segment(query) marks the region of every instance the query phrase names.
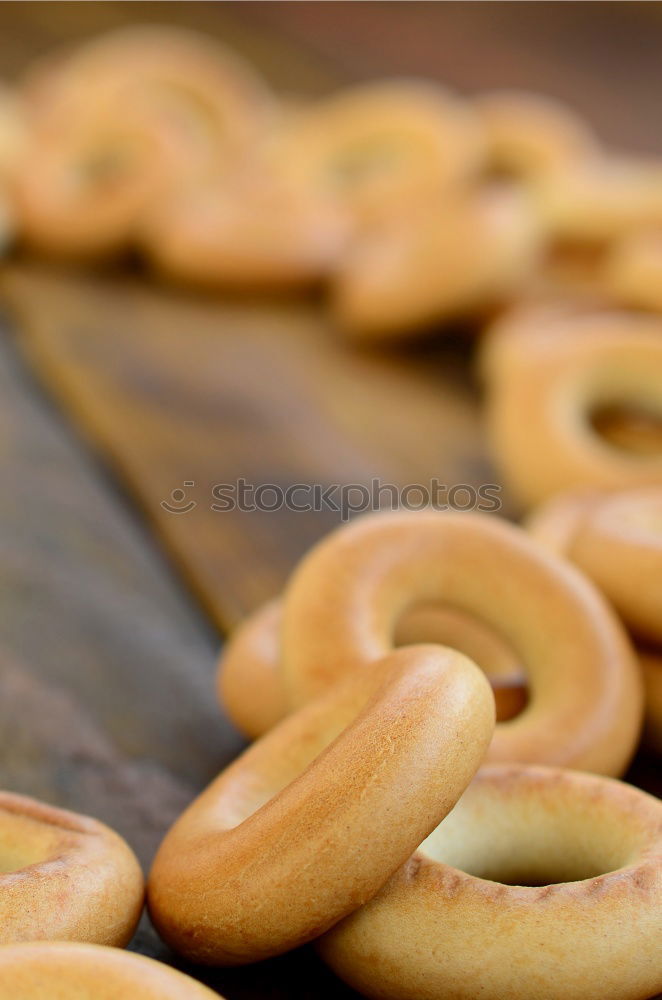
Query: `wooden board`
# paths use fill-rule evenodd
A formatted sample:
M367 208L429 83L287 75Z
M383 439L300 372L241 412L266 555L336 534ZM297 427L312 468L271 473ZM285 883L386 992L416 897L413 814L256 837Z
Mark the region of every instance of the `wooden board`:
M95 815L127 837L146 870L163 835L188 802L238 751L242 744L215 704L213 674L217 641L122 498L118 497L52 408L40 396L0 328L0 596L0 787L36 796L60 806ZM231 1000L308 1000L313 997L350 997L308 949L249 970L209 972L205 978ZM158 940L145 917L132 947L168 961L178 962Z
M445 485L493 483L494 478L482 451L480 421L469 379L466 350L440 345L412 354L368 354L347 346L314 302L199 301L124 278L69 276L27 266L9 269L0 281L3 298L14 308L18 341L36 371L89 440L110 460L219 626L225 627L280 590L295 561L313 542L341 520L343 513L328 509L306 513L284 505L275 510L220 510L215 485L245 483L284 489L292 483L317 484L324 488L347 484L428 485L436 478ZM280 494L270 487L262 493L265 506L277 504ZM348 495L350 505L363 501L357 489ZM340 490L333 490L330 500L340 506ZM308 500L303 494L294 497L297 507Z

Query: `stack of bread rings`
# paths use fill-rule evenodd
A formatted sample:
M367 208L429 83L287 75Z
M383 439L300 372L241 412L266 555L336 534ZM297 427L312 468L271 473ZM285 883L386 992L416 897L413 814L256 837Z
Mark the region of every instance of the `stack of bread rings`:
M352 521L317 544L296 567L281 598L254 613L229 642L219 664L219 694L232 720L255 742L194 801L164 837L146 886L150 916L165 942L189 961L211 965L238 965L274 956L308 942L340 977L366 997L397 1000L476 999L596 1000L631 1000L644 1000L662 989L662 802L621 781L640 737L645 692L638 659L619 615L641 636L659 637L659 490L606 497L593 493L540 513L527 532L492 515L441 511L377 513ZM143 879L133 853L115 833L94 821L7 792L0 796L0 1000L125 1000L136 995L175 1000L216 995L197 983L152 960L122 952L142 913ZM646 599L638 603L602 547L605 538L627 558ZM594 525L586 517L593 507L601 513Z
M582 119L551 99L519 92L492 92L469 100L421 79L373 82L308 103L280 100L244 60L207 38L173 29L132 27L40 61L14 90L0 90L0 247L13 239L39 253L86 261L139 253L165 278L223 290L325 288L336 325L359 342L386 343L462 326L484 332L479 355L487 432L496 464L527 519L522 528L492 515L430 510L366 514L321 540L295 567L282 594L250 614L225 645L216 676L220 704L251 745L197 797L164 836L146 883L130 846L104 824L6 791L0 797L0 1000L201 1000L218 994L163 964L125 951L145 905L163 942L189 962L227 966L260 961L308 943L349 987L377 1000L647 1000L662 992L662 801L622 780L643 737L648 753L662 753L662 318L662 162L610 155Z
M218 42L186 30L153 26L125 28L38 60L13 89L0 89L0 247L14 239L40 253L84 260L139 253L163 278L221 291L325 289L335 326L355 340L375 344L424 336L456 326L479 331L485 322L523 300L591 298L601 303L656 312L662 311L662 160L610 154L582 118L556 100L528 92L496 91L465 99L435 82L411 78L369 82L314 100L279 98L253 68Z
M255 743L194 802L165 837L147 884L152 921L168 943L193 961L227 965L258 960L313 939L322 958L348 983L367 997L415 1000L451 996L466 1000L596 998L622 999L652 997L662 986L662 802L619 781L640 737L643 685L630 642L612 607L583 573L512 525L490 516L433 511L367 515L338 530L315 547L296 568L282 596L247 619L226 647L219 666L219 695L232 720Z

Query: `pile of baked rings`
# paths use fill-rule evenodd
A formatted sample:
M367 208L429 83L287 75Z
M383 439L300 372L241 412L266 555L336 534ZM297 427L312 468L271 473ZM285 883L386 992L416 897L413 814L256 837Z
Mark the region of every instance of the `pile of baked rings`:
M554 103L528 94L492 94L467 102L431 84L408 81L365 85L308 105L277 100L241 60L197 36L145 28L117 34L40 63L3 103L0 148L7 207L18 240L43 252L86 258L138 250L167 274L223 287L289 287L324 282L343 328L372 339L408 336L468 316L481 324L480 372L486 386L486 426L496 462L526 516L521 527L489 514L432 510L370 514L345 525L313 548L294 570L281 597L249 616L226 645L217 674L220 703L251 744L191 805L165 836L149 876L146 903L162 939L188 961L210 965L253 963L311 942L334 972L364 996L389 1000L644 1000L662 991L662 801L621 780L642 738L652 761L662 750L662 320L662 166L607 155L585 124ZM0 1000L204 1000L215 993L163 964L125 951L145 904L144 878L129 845L101 823L10 793L0 794Z

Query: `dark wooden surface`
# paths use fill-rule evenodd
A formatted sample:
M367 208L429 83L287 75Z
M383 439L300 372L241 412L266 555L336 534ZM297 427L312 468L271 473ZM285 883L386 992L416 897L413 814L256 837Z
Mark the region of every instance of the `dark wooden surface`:
M295 478L348 481L377 475L399 482L438 475L477 482L493 476L484 458L466 347L440 344L410 356L356 354L338 342L314 303L196 302L139 278L66 274L21 260L0 278L12 321L0 334L0 785L98 816L128 837L146 867L163 832L188 800L236 753L241 743L215 705L211 678L220 627L278 587L297 554L329 526L329 518L270 516L225 521L207 511L209 483L244 478L285 483ZM289 90L322 93L340 81L387 73L424 73L472 91L487 86L526 85L566 98L589 115L607 139L639 149L662 149L658 99L662 83L662 5L655 3L394 3L257 3L213 4L41 3L0 5L0 74L13 75L35 54L122 22L152 20L205 26L258 62L273 82ZM306 950L253 968L203 974L231 1000L352 996ZM159 502L191 479L198 507L189 515L165 515ZM145 921L133 946L170 960ZM655 764L641 758L631 777L651 788Z

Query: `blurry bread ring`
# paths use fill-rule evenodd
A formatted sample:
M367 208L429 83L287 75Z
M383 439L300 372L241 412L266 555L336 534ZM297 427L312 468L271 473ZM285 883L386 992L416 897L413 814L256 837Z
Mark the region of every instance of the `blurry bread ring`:
M297 116L275 141L274 155L297 184L337 198L349 209L359 226L372 225L395 214L405 218L414 206L423 206L477 173L481 165L483 150L480 128L469 105L437 85L417 80L393 80L354 87L322 100Z
M222 651L217 673L217 689L219 700L235 725L250 739L257 739L290 713L281 669L280 634L282 623L282 600L271 600L245 619L232 635ZM458 650L482 668L488 677L495 697L497 721L503 721L515 716L526 705L526 689L523 673L515 655L501 636L483 622L455 608L430 603L408 609L396 625L394 640L397 647L423 643L435 643Z
M38 124L61 125L62 121L83 112L84 117L96 108L109 106L120 112L129 108L135 116L174 134L173 138L181 145L195 146L207 159L213 158L218 169L220 156L226 150L233 156L253 146L274 115L274 102L266 86L249 64L208 36L180 28L144 25L118 29L36 64L26 78L22 92Z
M0 945L39 940L72 940L119 946L125 946L132 936L143 909L144 883L138 862L127 844L114 832L96 820L49 806L33 799L7 792L0 792Z
M159 848L149 880L148 894L151 917L166 942L195 962L232 965L259 960L305 943L370 899L457 801L481 762L494 727L494 701L484 676L469 660L454 651L432 646L418 646L396 651L368 670L358 672L279 724L224 771L177 821Z
M393 649L395 627L405 610L422 602L446 602L480 620L503 636L518 658L527 677L530 696L526 708L514 719L497 725L488 760L555 763L610 774L623 773L638 740L642 714L642 684L630 644L614 614L592 584L569 563L543 551L524 532L499 519L474 513L401 511L394 514L374 514L354 520L315 546L297 566L286 588L281 642L283 670L290 704L300 705Z
M602 407L615 405L650 413L655 419L662 419L662 323L649 317L616 313L539 314L530 313L503 330L482 362L488 373L487 424L495 460L512 492L525 505L533 505L558 492L579 487L613 488L662 483L662 454L633 454L611 447L593 428L589 417Z
M615 301L627 306L662 313L662 227L655 229L644 229L627 234L612 247L604 266L604 281L607 289Z
M56 136L47 133L34 135L23 166L14 177L12 190L21 238L32 247L42 252L70 257L93 257L110 255L127 248L146 204L171 181L178 155L174 149L165 147L165 135L145 128L144 123L135 121L129 108L121 117L100 112L84 122L78 121Z
M639 638L662 644L662 485L605 493L564 494L544 505L529 519L529 531L539 540L565 555L588 575L614 606L626 624Z
M641 1000L662 990L660 955L662 900L662 801L618 781L569 770L519 765L482 768L456 807L372 901L331 929L318 943L318 951L334 971L361 994L381 1000L477 1000L567 1000Z
M226 287L246 290L290 288L315 284L333 270L345 245L348 234L347 220L335 204L278 182L266 174L262 177L245 178L234 183L217 184L212 187L196 187L172 197L167 204L160 205L145 225L142 243L152 261L160 271L179 280L210 287Z
M525 91L506 90L484 93L475 99L474 105L486 134L488 160L495 170L526 179L530 177L593 157L597 154L598 144L596 138L585 122L569 108L551 98Z
M556 239L573 243L606 243L642 226L662 224L662 162L631 160L598 157L592 160L586 160L540 176L536 188L536 203L545 224Z
M646 645L637 651L643 671L645 704L644 740L649 746L662 752L662 487L650 487L608 494L591 491L563 494L546 503L529 518L528 528L538 542L576 563L602 590L637 636L657 645L661 650Z
M343 257L332 288L332 305L338 324L352 336L365 341L394 340L430 326L484 311L511 297L534 270L541 246L539 228L527 198L513 189L495 187L450 200L432 202L422 210L359 239Z
M180 972L142 955L96 945L62 942L42 942L0 947L0 1000L106 1000L185 1000L219 1000L218 994Z

